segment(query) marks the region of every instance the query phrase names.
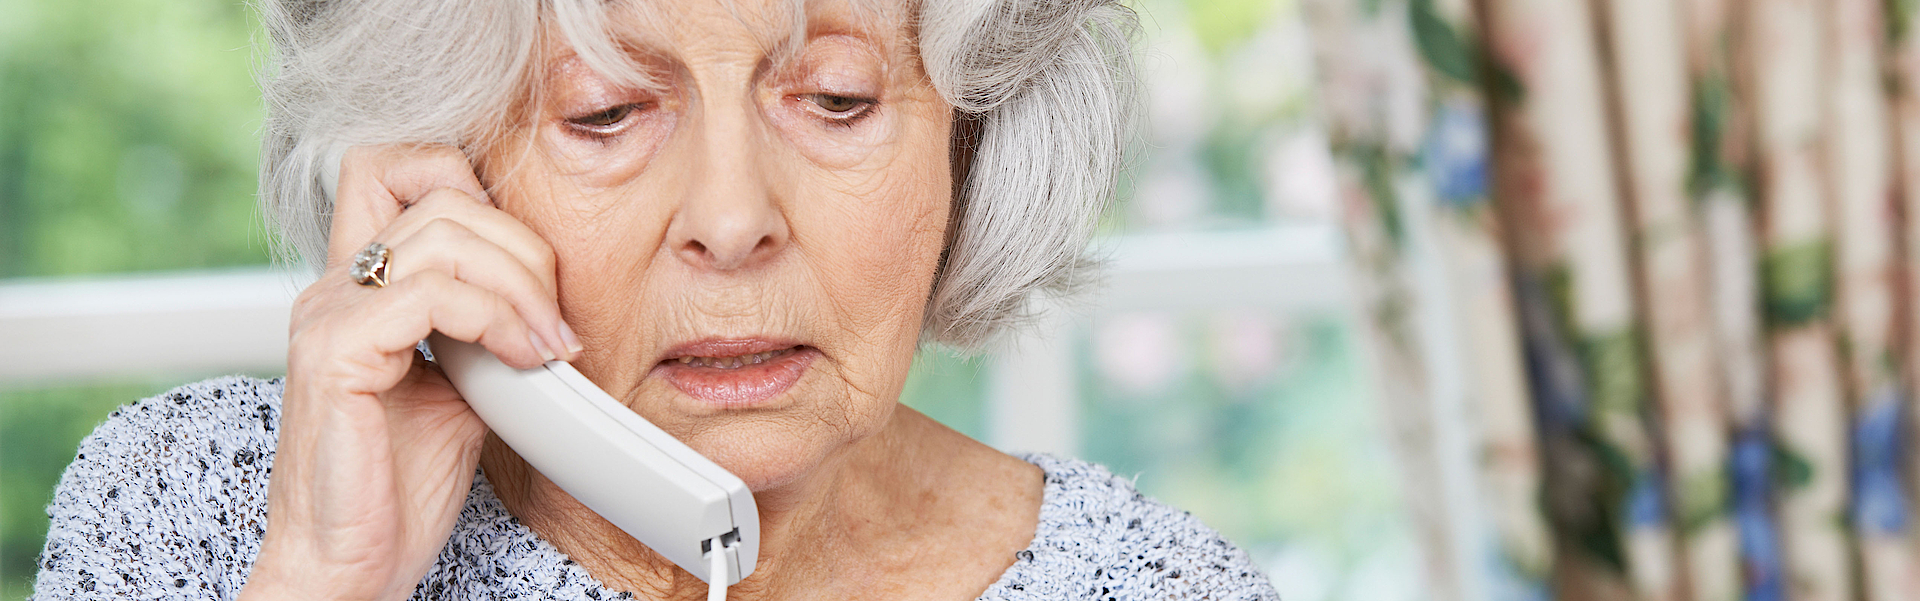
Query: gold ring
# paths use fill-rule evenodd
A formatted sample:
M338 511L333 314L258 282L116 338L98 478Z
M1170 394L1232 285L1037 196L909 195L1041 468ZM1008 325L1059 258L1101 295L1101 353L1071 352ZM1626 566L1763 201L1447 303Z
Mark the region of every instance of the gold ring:
M384 288L388 283L388 267L391 256L390 248L379 242L372 242L353 256L353 261L348 273L358 285L376 288Z

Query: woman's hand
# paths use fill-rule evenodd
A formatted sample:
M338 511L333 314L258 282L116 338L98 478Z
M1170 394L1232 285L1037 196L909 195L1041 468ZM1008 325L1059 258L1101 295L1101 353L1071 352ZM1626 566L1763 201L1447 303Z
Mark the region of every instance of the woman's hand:
M269 493L269 527L243 596L250 598L350 599L404 599L435 561L464 505L487 429L436 367L418 358L414 345L433 331L482 345L511 366L526 368L554 358L572 358L581 346L561 318L557 304L552 249L529 228L492 205L461 151L445 146L356 147L343 157L326 271L295 302L280 436ZM391 248L386 288L359 285L347 274L353 256L373 241Z

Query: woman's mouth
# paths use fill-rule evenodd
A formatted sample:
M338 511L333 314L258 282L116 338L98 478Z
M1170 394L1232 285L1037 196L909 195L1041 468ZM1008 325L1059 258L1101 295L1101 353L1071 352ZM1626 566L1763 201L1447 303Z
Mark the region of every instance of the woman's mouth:
M686 395L721 408L745 408L760 404L784 392L800 379L820 352L810 346L751 339L719 339L676 346L653 371Z

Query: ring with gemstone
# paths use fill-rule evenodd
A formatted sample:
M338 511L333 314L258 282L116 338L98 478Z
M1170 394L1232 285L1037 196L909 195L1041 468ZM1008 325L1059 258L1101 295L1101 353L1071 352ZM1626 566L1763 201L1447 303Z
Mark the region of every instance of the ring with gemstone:
M349 274L357 284L375 288L384 288L388 283L388 266L390 262L391 254L389 247L379 242L372 242L353 256Z

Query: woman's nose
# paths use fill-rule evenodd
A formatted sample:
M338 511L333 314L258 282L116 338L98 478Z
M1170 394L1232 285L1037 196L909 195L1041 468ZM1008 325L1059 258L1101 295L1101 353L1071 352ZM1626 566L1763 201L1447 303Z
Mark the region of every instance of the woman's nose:
M789 239L788 223L762 169L765 145L758 143L757 122L743 115L732 115L721 119L706 119L700 137L698 155L691 168L685 196L668 232L669 247L684 261L697 268L722 271L749 268L778 255Z

